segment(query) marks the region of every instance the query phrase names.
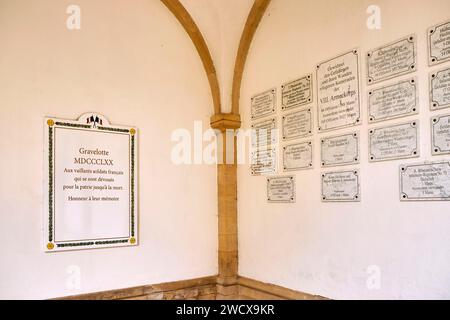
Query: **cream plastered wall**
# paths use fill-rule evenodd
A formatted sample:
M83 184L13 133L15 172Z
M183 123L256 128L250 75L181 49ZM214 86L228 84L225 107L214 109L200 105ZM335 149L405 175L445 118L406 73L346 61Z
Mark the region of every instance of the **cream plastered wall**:
M266 11L252 44L244 73L241 101L241 112L244 128L250 125L250 96L270 88L277 87L278 120L280 125L280 84L309 73L315 74L315 64L356 47L362 53L413 33L417 34L418 52L418 72L414 73L419 79L420 115L379 123L373 127L403 122L414 119L420 119L420 158L368 164L368 136L366 86L362 77L362 125L317 135L317 100L311 105L314 111L314 169L295 172L297 193L295 204L268 204L266 200L266 184L264 176L252 177L248 166L240 165L238 173L239 275L334 299L353 298L446 298L450 298L450 202L415 202L401 203L399 199L398 164L448 159L448 156L432 157L430 149L430 115L450 113L449 109L431 113L428 104L428 72L448 66L450 62L429 69L426 54L426 32L428 27L450 19L450 2L446 0L423 1L419 0L372 1L352 0L273 0ZM320 169L319 139L323 136L355 131L359 131L361 138L361 165ZM321 172L357 167L361 174L361 202L349 203L321 203ZM368 5L378 5L381 10L381 30L369 30L366 26ZM372 290L366 285L369 277L377 274L376 270L380 271L380 286ZM365 74L364 56L361 56L361 75Z
M200 59L190 38L169 10L158 0L79 0L75 1L55 0L0 0L0 133L1 137L0 180L0 298L48 298L213 275L217 274L217 204L216 167L205 165L178 166L171 163L171 132L178 128L193 129L194 120L202 121L207 129L213 109L209 85ZM139 131L138 169L139 175L139 215L140 245L135 247L44 253L42 247L43 117L48 116L71 119L90 111L102 113L114 124L137 126ZM81 30L69 31L66 27L66 8L71 3L81 7ZM79 270L80 281L75 280Z

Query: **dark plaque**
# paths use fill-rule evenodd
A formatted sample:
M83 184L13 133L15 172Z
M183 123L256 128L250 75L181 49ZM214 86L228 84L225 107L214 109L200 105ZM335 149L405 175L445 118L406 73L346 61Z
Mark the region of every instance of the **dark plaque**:
M313 168L312 160L313 150L311 141L299 143L283 146L283 166L285 171L289 171L307 169Z
M304 109L287 114L282 117L282 136L283 140L298 138L304 137L312 134L312 118L311 109Z
M415 35L411 35L368 52L366 57L367 61L367 83L370 84L388 79L411 72L416 71L416 39Z
M400 201L429 201L433 200L448 201L450 200L450 162L446 161L441 162L410 164L400 165Z
M431 122L432 136L431 134L432 140L432 155L450 154L450 115L442 115L440 116L436 116L432 118Z
M252 149L260 149L276 143L276 121L275 117L270 119L266 120L256 123L252 125Z
M271 177L267 178L267 198L268 202L272 202L275 203L280 202L291 203L295 202L295 176L279 176L277 177Z
M322 173L322 202L355 202L360 201L360 185L359 170L351 170L347 171Z
M428 41L429 51L428 58L430 66L446 61L450 59L450 21L431 27L428 31Z
M419 157L418 128L418 121L413 121L413 122L372 129L369 130L369 158L371 162L408 158Z
M321 63L317 67L318 114L318 130L321 131L331 130L358 124L360 121L360 98L359 59L357 50L353 50Z
M313 75L309 74L296 80L286 83L281 86L282 90L282 109L288 109L303 105L312 102L312 76Z
M251 118L254 119L266 116L271 114L275 112L276 100L276 89L274 88L261 93L256 95L251 98Z
M419 112L417 92L418 94L417 85L417 81L414 77L410 79L404 80L394 84L373 89L368 92L368 108L369 116L368 114L369 123L392 119L411 115Z
M436 110L445 108L450 107L450 67L430 74L430 110Z
M256 175L267 174L276 172L276 152L275 148L271 148L264 150L259 150L252 152L251 157L251 167L252 175Z
M358 133L354 132L337 136L322 138L321 141L321 161L322 167L356 164L359 163L359 137Z

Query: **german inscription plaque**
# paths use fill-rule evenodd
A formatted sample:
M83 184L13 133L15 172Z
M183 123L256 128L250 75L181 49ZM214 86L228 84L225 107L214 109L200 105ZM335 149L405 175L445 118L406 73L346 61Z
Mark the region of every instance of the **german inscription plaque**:
M299 143L283 146L283 166L285 171L289 171L307 169L313 168L312 158L313 152L312 143L313 142L310 141L306 142Z
M446 61L450 60L450 21L442 23L432 27L428 30L428 58L430 66Z
M275 173L276 171L276 150L273 146L272 148L263 150L259 150L252 152L251 157L251 169L252 175L257 175Z
M430 80L430 110L436 110L445 108L450 107L450 68L431 73L429 78Z
M259 118L270 115L275 112L276 104L276 88L271 89L256 95L251 98L251 118L254 119Z
M285 140L299 138L307 136L312 134L312 118L311 109L301 110L297 111L287 114L282 117L282 139Z
M322 173L322 202L355 202L360 201L360 185L359 170L351 170L347 171Z
M350 133L336 136L321 138L321 163L322 167L356 164L359 163L359 134L356 132Z
M282 202L291 203L295 202L295 176L278 176L276 177L271 177L267 178L267 196L268 202L274 202L272 203Z
M296 80L286 83L281 86L282 90L282 109L288 109L307 104L312 102L312 76L313 75L309 74Z
M252 125L252 149L260 149L276 143L276 118L272 118L267 120L261 121Z
M450 115L442 115L433 117L431 121L432 141L432 155L450 154Z

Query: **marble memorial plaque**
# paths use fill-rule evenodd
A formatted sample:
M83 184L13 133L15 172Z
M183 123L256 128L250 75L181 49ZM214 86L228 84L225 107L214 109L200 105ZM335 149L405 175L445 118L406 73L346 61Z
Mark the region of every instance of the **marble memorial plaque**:
M359 65L359 56L357 50L353 50L321 63L316 66L317 78L318 116L318 130L322 132L354 125L359 124L360 120L360 88Z
M313 154L312 141L307 141L309 142L304 142L287 145L283 147L283 166L285 171L292 171L296 170L309 169L313 168L312 158Z
M380 47L368 52L366 56L367 66L367 83L370 84L374 83L412 72L416 70L416 61L417 57L416 44L416 39L415 35L409 35L409 36Z
M276 118L272 118L267 120L261 121L252 125L252 136L251 134L252 148L255 149L260 149L276 143L276 138L277 134L276 127Z
M251 157L251 169L252 175L257 175L275 173L276 171L276 150L273 146L272 148L263 150L259 150L252 152Z
M309 74L296 80L286 83L281 86L282 92L282 110L288 109L307 104L311 102L313 98L312 91L312 76L313 75Z
M431 127L432 135L431 133L432 143L432 155L450 154L450 115L440 115L432 118L431 123Z
M360 185L359 170L351 170L347 171L322 173L322 202L355 202L360 201Z
M359 134L356 132L350 133L336 136L321 138L321 163L322 167L356 164L359 163Z
M369 123L403 117L419 113L418 100L417 79L411 78L412 79L403 80L394 84L373 89L368 91L368 115Z
M432 201L430 200L450 201L450 162L446 161L439 162L412 164L405 164L400 166L400 200L403 201Z
M398 159L419 157L418 125L418 121L412 121L412 122L371 129L369 131L369 160L372 162Z
M450 21L439 24L428 29L428 58L430 66L446 61L450 60Z
M287 114L282 117L282 139L285 140L299 138L307 136L312 134L312 116L311 109L307 108L309 109L300 110Z
M271 177L267 178L267 198L268 202L273 203L281 202L290 203L295 203L295 176L278 176L276 177Z
M261 93L256 95L251 98L251 119L255 119L267 116L275 113L276 105L276 89L274 88Z
M44 159L45 163L44 182L44 250L48 252L58 251L138 245L138 220L137 146L137 128L112 125L101 114L87 113L82 115L76 120L67 120L52 118L45 118L45 138Z
M430 110L436 110L445 108L450 107L450 68L445 69L435 72L431 73L429 78L431 83L429 85L430 89Z

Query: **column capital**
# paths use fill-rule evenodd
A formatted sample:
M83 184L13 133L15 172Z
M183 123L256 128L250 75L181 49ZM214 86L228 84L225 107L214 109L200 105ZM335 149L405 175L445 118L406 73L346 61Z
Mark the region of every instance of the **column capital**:
M240 128L241 124L240 116L239 114L227 113L219 113L212 116L211 115L210 122L211 128L216 129L222 130L231 129L236 129Z

